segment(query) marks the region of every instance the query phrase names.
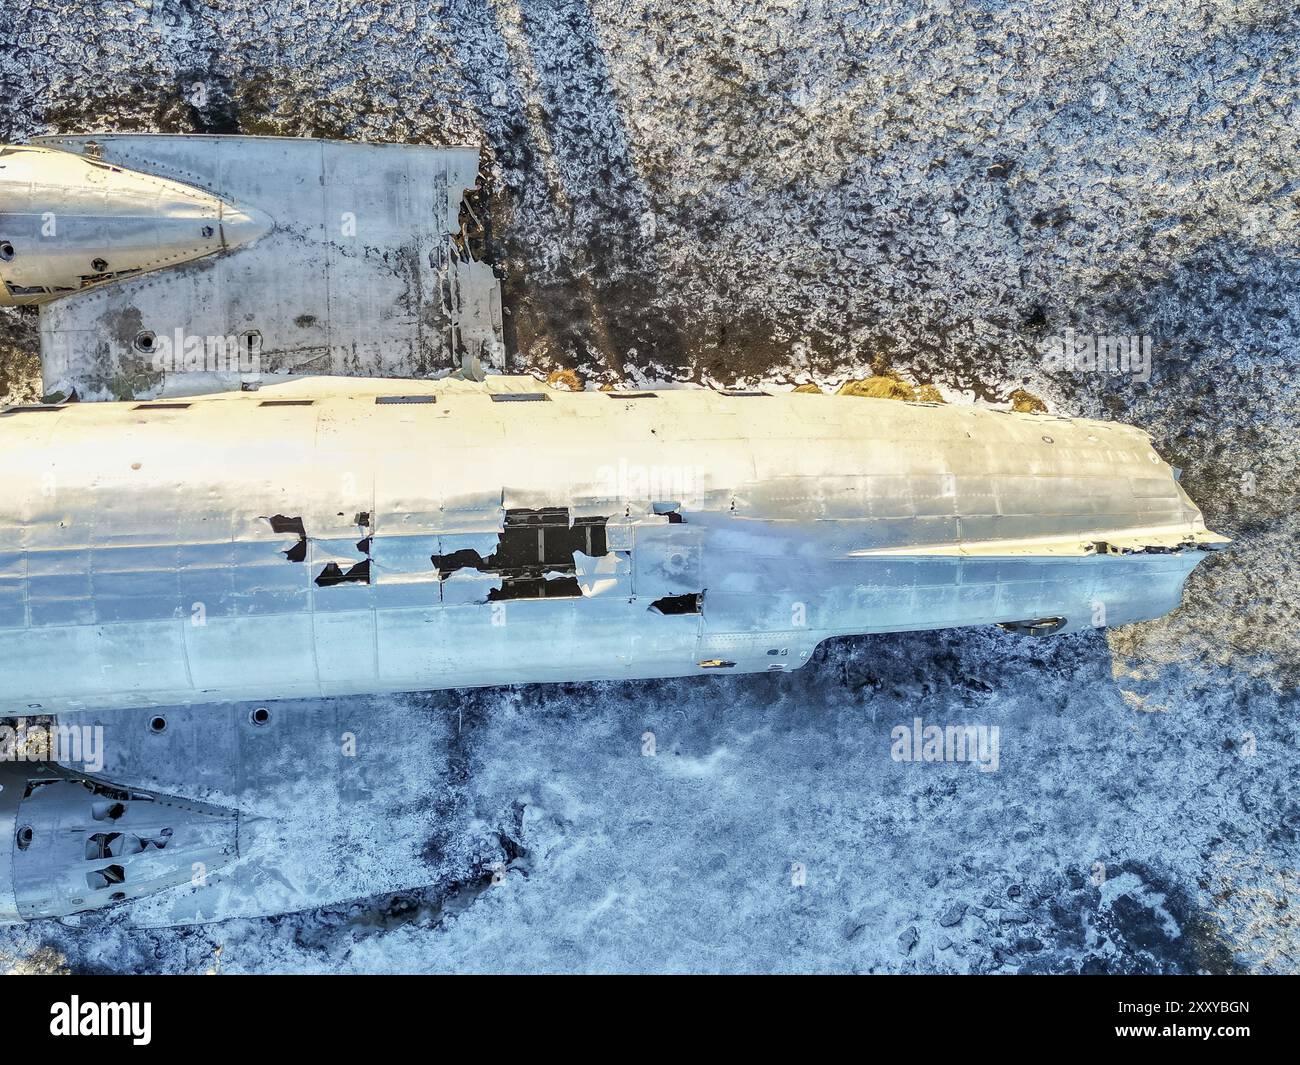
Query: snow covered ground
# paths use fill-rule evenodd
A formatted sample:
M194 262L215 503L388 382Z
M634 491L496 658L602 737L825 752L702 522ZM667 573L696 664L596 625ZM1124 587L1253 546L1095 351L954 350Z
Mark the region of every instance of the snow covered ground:
M1296 971L1300 946L1297 680L1300 676L1296 469L1300 423L1300 14L1270 0L1206 2L731 0L446 0L436 3L281 0L70 2L16 0L0 10L0 139L99 129L305 134L482 145L489 226L482 248L503 269L516 370L575 369L593 383L615 379L837 384L875 368L939 386L951 401L1002 402L1021 387L1065 413L1122 420L1148 429L1213 527L1236 543L1195 570L1176 615L1128 629L1027 642L998 632L950 632L842 641L790 676L443 693L366 702L377 724L426 718L431 747L407 765L413 817L427 809L427 833L395 842L427 864L428 888L311 913L174 930L135 931L115 912L0 931L0 968L117 971L767 970L952 971ZM890 731L915 719L1000 727L1000 766L895 762ZM1153 338L1151 380L1045 365L1043 343L1065 331ZM34 389L30 317L0 316L0 391Z

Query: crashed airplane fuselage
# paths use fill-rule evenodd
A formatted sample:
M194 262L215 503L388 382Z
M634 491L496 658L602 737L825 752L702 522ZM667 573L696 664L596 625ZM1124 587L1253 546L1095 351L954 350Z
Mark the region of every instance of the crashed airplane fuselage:
M269 388L148 403L103 403L15 409L0 415L3 492L0 497L0 687L15 714L535 682L657 677L795 669L829 636L1002 623L1033 635L1154 618L1177 606L1186 574L1223 538L1211 532L1143 432L1120 424L844 397L681 390L560 393L529 379L500 377L483 384L302 378Z

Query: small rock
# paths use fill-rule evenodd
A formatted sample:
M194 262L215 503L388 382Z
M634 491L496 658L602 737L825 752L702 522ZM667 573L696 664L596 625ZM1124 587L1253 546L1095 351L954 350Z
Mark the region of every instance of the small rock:
M550 387L573 392L580 392L584 390L585 382L573 369L558 369L549 374L547 378L547 383Z
M906 954L910 954L919 941L919 933L915 927L911 926L903 931L898 938L898 945L901 953Z
M911 385L892 375L879 375L861 379L850 379L843 384L837 394L843 396L847 396L914 401L917 397Z
M1042 400L1023 389L1017 389L1012 391L1009 397L1011 401L1013 411L1023 413L1047 413L1047 406Z
M937 922L943 927L951 927L959 924L967 911L967 904L963 902L953 902L946 908L940 916Z

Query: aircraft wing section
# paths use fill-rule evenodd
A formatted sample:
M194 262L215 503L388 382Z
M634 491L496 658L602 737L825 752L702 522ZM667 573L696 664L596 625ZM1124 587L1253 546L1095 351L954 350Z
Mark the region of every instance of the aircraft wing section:
M195 187L272 225L255 239L171 266L84 287L41 304L41 340L46 392L75 392L81 400L139 398L249 387L263 375L309 374L418 378L481 362L501 364L501 295L491 268L470 258L461 236L462 197L478 175L477 149L236 136L109 135L40 137L37 144Z

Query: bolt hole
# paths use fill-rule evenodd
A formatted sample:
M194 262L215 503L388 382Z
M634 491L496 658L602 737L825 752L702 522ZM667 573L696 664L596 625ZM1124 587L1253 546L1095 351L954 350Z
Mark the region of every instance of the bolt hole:
M204 225L201 230L201 234L204 239L210 239L214 236L215 230L211 225Z
M144 330L137 334L135 341L136 348L142 352L149 353L155 350L157 338L155 332L148 330Z
M109 265L107 261L101 257L98 257L92 260L91 265L95 273L106 273Z
M269 709L265 707L260 707L253 710L250 714L250 720L252 724L259 726L269 723L271 716Z
M0 261L9 261L14 258L15 252L13 245L8 241L0 241Z
M158 715L150 719L149 724L149 730L155 734L159 734L165 731L167 727L167 721L165 717Z
M30 826L24 826L17 832L17 844L20 850L27 850L34 838L34 829Z
M1050 444L1054 442L1054 438L1049 435L1043 435L1042 438L1043 442Z

